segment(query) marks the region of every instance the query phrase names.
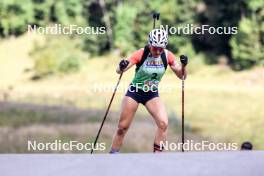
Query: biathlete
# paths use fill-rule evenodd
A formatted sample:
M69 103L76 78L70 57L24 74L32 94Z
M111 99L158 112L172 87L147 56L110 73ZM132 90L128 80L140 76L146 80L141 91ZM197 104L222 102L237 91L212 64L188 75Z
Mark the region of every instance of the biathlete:
M117 130L113 138L110 153L118 153L122 145L123 140L127 131L128 131L130 125L140 103L143 104L154 119L158 128L154 140L153 152L162 152L162 148L160 146L160 142L166 139L168 123L168 117L164 105L159 96L158 89L158 85L165 72L168 64L179 79L186 78L186 72L185 67L188 62L188 57L181 57L181 64L177 64L174 54L170 51L166 49L168 42L168 35L164 29L154 29L149 33L148 40L148 45L134 52L128 60L121 60L116 71L119 74L128 70L134 65L136 65L135 75L129 87L129 88L122 101L120 117Z

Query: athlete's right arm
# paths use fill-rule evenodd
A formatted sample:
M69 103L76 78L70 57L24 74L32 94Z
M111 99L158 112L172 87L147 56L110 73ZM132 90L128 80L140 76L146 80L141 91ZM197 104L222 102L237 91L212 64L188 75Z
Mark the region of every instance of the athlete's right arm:
M129 63L125 69L123 69L123 72L127 71L129 69L134 65L140 62L141 59L144 51L144 49L142 48L136 51L130 56L128 60L129 62ZM118 74L121 74L122 71L121 70L119 64L118 65L116 71Z
M135 64L129 61L129 63L125 69L122 70L124 71L121 71L119 64L116 69L116 72L119 74L121 74L121 72L124 72L126 71L134 65Z

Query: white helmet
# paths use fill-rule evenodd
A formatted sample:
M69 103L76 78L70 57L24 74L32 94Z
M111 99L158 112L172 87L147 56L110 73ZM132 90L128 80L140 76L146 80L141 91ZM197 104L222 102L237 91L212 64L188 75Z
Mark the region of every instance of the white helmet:
M162 29L153 29L149 34L148 40L148 44L152 46L166 48L166 47L168 43L168 35L166 31Z

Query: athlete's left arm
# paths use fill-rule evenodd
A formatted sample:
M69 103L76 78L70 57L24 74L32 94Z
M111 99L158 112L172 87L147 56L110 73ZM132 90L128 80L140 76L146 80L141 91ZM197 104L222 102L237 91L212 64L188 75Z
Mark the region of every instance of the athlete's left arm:
M186 70L184 66L178 63L177 62L173 53L169 51L168 52L167 56L168 60L168 65L169 63L170 67L175 74L176 74L179 79L182 79L183 74L184 75L184 79L186 79L187 75L187 74Z
M187 71L186 71L185 67L179 64L174 60L174 62L171 66L170 64L170 67L175 74L176 74L179 79L182 79L183 74L184 75L184 79L186 79L187 75Z

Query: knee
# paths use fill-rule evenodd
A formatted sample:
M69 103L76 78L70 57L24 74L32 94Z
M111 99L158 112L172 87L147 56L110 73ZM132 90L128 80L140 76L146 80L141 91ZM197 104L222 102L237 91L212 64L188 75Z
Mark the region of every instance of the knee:
M168 122L163 120L158 122L158 127L160 130L165 132L167 130L168 126Z
M128 129L128 126L120 124L118 126L117 134L120 136L124 136Z

